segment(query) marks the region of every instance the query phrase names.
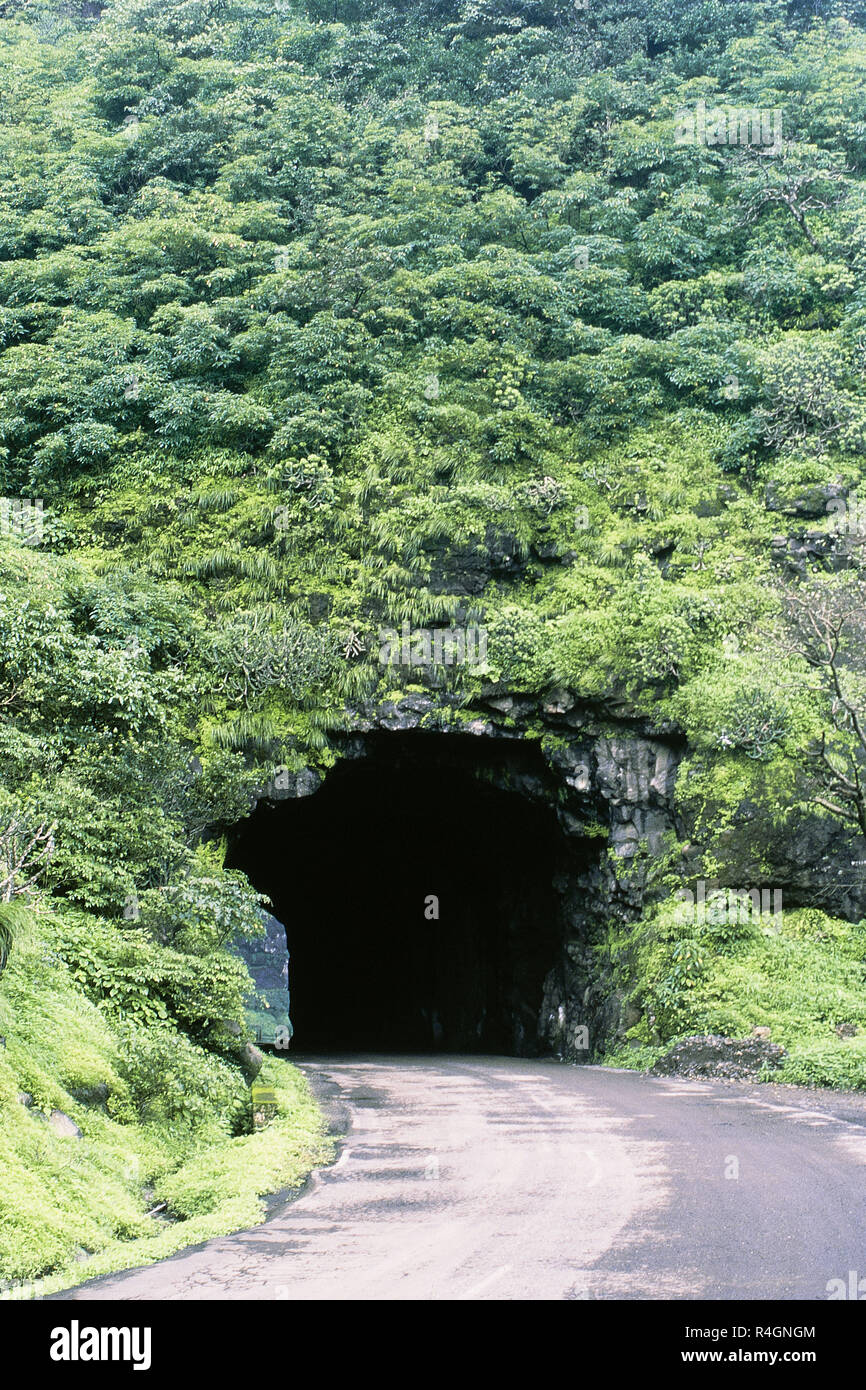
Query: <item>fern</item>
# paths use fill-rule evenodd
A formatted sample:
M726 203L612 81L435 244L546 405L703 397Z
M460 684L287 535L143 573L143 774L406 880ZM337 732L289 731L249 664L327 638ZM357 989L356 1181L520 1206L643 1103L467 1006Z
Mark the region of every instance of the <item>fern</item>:
M225 723L212 725L205 731L205 740L210 746L232 750L246 750L272 754L278 751L286 732L271 715L244 711Z

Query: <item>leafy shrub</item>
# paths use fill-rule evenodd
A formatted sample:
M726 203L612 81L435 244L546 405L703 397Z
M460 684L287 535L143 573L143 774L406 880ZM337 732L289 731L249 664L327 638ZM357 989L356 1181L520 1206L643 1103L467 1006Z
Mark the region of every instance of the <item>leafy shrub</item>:
M207 1052L165 1025L151 1023L146 1027L126 1023L117 1030L122 1049L118 1069L129 1086L131 1102L141 1123L166 1123L170 1126L236 1133L243 1127L248 1107L248 1091L242 1076L236 1068Z
M11 952L16 931L26 919L26 909L19 903L1 902L0 907L0 974L2 974Z
M866 1090L866 1039L841 1042L823 1042L805 1046L786 1058L781 1069L773 1073L768 1079L807 1086L840 1089Z
M125 930L82 914L74 916L66 914L59 929L57 951L82 989L109 1014L142 1027L171 1020L199 1043L208 1041L225 1045L224 1022L244 1026L243 1004L253 985L243 962L226 951L218 950L193 956L158 944L133 927Z
M193 875L179 883L145 891L140 898L140 919L142 926L154 932L162 942L170 944L178 951L201 956L219 950L231 941L262 934L261 905L266 899L253 889L242 874L229 872L209 876Z

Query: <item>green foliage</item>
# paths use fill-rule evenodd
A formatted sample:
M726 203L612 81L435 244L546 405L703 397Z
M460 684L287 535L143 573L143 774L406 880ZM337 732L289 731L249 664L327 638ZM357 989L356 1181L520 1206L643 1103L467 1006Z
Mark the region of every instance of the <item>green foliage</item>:
M175 1030L148 1019L145 1027L138 1023L126 1023L118 1032L122 1053L119 1070L129 1089L129 1098L139 1123L187 1127L192 1130L205 1127L230 1134L240 1131L248 1111L248 1092L242 1077L237 1070L179 1035ZM136 1017L132 1011L124 1010L126 1018Z
M247 968L234 956L215 946L219 933L236 931L238 924L260 926L257 918L249 913L248 902L256 896L246 889L242 900L244 912L220 902L215 920L213 895L202 896L200 886L184 887L177 893L186 908L187 917L175 918L170 901L147 906L160 923L170 922L176 945L169 947L149 939L146 932L133 924L124 929L83 916L64 915L58 940L58 952L88 996L118 1018L147 1028L166 1020L198 1042L224 1046L225 1024L244 1027L243 1001L252 988ZM187 950L176 949L182 943Z
M773 531L757 483L790 472L792 451L817 461L820 482L862 451L862 169L857 72L866 42L858 25L791 14L787 30L770 3L593 4L591 14L564 2L448 8L340 5L290 14L253 4L160 8L118 0L90 24L51 14L65 66L47 73L42 9L0 20L15 95L10 128L17 141L0 224L6 248L0 275L2 486L15 495L39 492L54 510L59 550L75 550L82 571L42 573L43 592L77 588L81 602L60 601L61 622L25 593L1 614L6 686L49 724L127 736L134 777L148 760L172 771L173 796L153 778L142 816L169 800L182 836L207 824L198 786L180 792L186 738L210 767L237 768L235 809L241 804L242 760L303 746L311 759L326 754L322 732L346 698L374 688L377 627L447 619L466 601L491 633L491 675L534 691L553 679L714 730L718 746L764 761L800 739L808 714L782 720L763 690L738 689L722 722L713 663L741 602L751 617L767 572ZM675 116L700 100L784 111L784 149L758 161L741 148L676 144ZM93 909L109 911L111 867L131 855L111 807L97 836L58 837L57 884ZM62 773L69 823L87 825L91 776ZM155 861L133 870L139 887L157 887ZM174 860L172 824L151 859Z
M866 1087L866 1008L864 1004L866 925L842 922L817 909L783 910L780 922L727 914L714 921L709 911L704 922L670 901L642 922L624 930L608 943L618 983L629 1003L641 1012L641 1020L628 1034L647 1051L632 1057L630 1049L617 1054L621 1066L650 1064L659 1051L683 1037L706 1032L739 1038L748 1036L755 1026L770 1026L772 1039L788 1051L783 1070L772 1074L773 1079L812 1085ZM855 1036L835 1032L843 1024L855 1030Z
M319 1113L301 1074L284 1060L268 1059L262 1076L277 1092L281 1109L273 1126L263 1134L249 1134L249 1091L238 1068L194 1043L168 1022L138 1022L119 1008L109 989L97 1002L84 990L77 966L66 962L70 939L82 936L86 923L22 912L17 918L15 947L0 985L0 1031L6 1042L0 1053L0 1298L29 1297L66 1288L94 1275L145 1263L216 1235L260 1222L265 1212L262 1194L302 1183L312 1165L330 1156ZM58 1135L46 1119L55 1108L70 1117L82 1132L81 1140ZM147 1213L167 1200L171 1223L157 1222ZM91 938L97 952L104 941L96 931ZM7 1291L6 1280L24 1283Z
M677 801L710 874L767 863L792 818L816 799L809 761L819 747L848 771L858 763L854 726L822 668L785 646L773 540L817 519L796 509L803 488L861 484L866 436L863 21L838 7L758 0L435 0L314 0L276 7L261 0L113 0L104 7L30 0L1 7L0 374L0 834L8 892L47 913L45 961L4 902L0 917L0 997L28 1015L14 1075L45 1106L74 1107L63 1077L110 1078L112 1117L73 1112L122 1147L130 1133L190 1227L203 1234L257 1217L251 1186L232 1200L244 1141L228 1132L240 1112L230 1041L250 981L228 947L255 929L261 901L240 876L224 871L218 836L242 818L277 764L329 768L348 707L404 688L378 664L379 629L456 622L483 626L490 639L483 667L411 671L412 684L456 696L455 727L481 692L543 693L555 684L687 739ZM771 1021L814 1052L811 1075L848 1075L818 1056L836 1012L858 1017L859 966L837 934L767 936L720 922L696 936L662 911L641 927L627 956L657 1033ZM11 1194L34 1211L32 1244L17 1225L0 1255L25 1273L69 1265L76 1221L94 1253L123 1239L165 1252L172 1237L143 1237L142 1211L102 1154L85 1173L120 1213L111 1234L82 1181L68 1200L47 1196L25 1174L39 1124L11 1099L12 1073L0 1077ZM699 103L783 113L779 151L677 142L677 122ZM856 654L846 649L842 693L865 705ZM26 871L14 854L42 826L45 854ZM286 1177L269 1139L247 1135L274 1178ZM49 1138L34 1169L52 1188L58 1151ZM32 535L13 521L38 500L44 505ZM818 981L811 1002L797 994L797 975Z
M773 1074L773 1078L789 1084L855 1090L866 1090L866 1051L862 1040L852 1039L845 1044L825 1041L812 1044L797 1051L796 1055L786 1058L782 1068Z
M0 906L0 974L5 968L15 940L16 929L21 927L26 921L26 909L20 904L12 902L2 902Z
M162 890L147 890L140 900L140 920L144 926L183 953L204 956L219 950L230 942L261 934L262 928L259 905L265 901L263 895L255 893L243 875L228 872L214 877L191 877L176 885L168 885Z

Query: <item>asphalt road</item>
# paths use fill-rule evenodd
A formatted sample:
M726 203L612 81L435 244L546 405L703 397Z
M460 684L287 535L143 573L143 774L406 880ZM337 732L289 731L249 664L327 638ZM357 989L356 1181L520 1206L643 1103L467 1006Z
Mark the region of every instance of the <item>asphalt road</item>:
M385 1300L828 1299L828 1281L866 1275L866 1097L775 1086L672 1080L546 1061L467 1057L306 1059L303 1068L344 1135L338 1162L316 1174L300 1198L280 1205L262 1226L191 1249L151 1267L93 1281L60 1297L77 1301L89 1299Z

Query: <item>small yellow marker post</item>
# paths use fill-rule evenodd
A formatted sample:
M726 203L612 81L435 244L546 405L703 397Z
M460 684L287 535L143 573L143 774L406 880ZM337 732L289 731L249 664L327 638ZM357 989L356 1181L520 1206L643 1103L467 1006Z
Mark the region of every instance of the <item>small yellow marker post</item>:
M278 1104L276 1092L272 1087L257 1083L253 1083L251 1088L254 1130L259 1131L267 1127L276 1116L278 1109Z

